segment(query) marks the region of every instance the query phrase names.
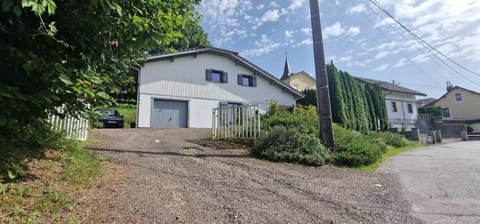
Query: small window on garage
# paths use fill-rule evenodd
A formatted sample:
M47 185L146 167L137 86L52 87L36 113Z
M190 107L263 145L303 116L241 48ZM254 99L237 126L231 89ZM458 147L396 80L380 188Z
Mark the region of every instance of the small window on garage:
M408 113L413 113L413 107L411 103L407 104Z
M228 73L220 70L208 69L206 71L206 80L208 81L220 83L227 83L228 81Z
M249 75L239 74L238 77L238 85L252 87L256 87L257 83L256 77Z

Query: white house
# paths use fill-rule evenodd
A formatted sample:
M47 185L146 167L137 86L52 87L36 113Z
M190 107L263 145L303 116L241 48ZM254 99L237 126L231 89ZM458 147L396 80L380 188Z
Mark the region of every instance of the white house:
M390 128L402 129L403 128L408 131L416 127L418 115L417 105L416 100L416 96L426 96L426 94L413 90L400 86L397 84L376 80L364 78L354 77L358 80L362 82L375 83L379 85L382 89L383 94L384 94L387 111L388 120Z
M261 113L267 112L268 102L275 101L284 106L295 106L296 100L303 97L301 93L240 56L235 52L217 48L208 47L188 50L177 53L164 54L149 57L143 65L138 69L138 78L137 121L138 127L175 127L208 128L212 127L212 108L228 105L251 104L259 104Z

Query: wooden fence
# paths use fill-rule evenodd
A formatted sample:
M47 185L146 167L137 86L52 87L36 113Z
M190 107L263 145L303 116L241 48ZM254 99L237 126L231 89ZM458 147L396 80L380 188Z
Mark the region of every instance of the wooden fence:
M212 132L214 140L225 139L250 139L257 138L260 134L260 122L259 105L231 105L218 108L214 108L212 114Z
M48 120L52 127L56 131L61 131L65 132L66 137L72 139L84 141L88 138L88 119L85 118L79 115L74 117L75 116L67 116L63 118L59 116L55 115L51 115Z

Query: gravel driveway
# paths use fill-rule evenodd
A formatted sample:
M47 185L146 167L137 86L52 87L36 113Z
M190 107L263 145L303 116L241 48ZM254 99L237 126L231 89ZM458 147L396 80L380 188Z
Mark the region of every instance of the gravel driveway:
M97 154L114 162L106 174L107 181L104 187L85 193L85 209L81 210L87 223L257 223L423 223L410 215L410 205L403 199L398 178L390 174L374 173L330 167L315 168L298 165L273 163L256 159L249 156L246 150L234 147L230 149L218 149L206 147L193 143L210 135L209 129L104 129L92 131L91 138L95 144L88 146Z
M382 165L380 170L395 173L400 175L402 184L405 188L407 197L413 204L413 211L416 216L430 223L467 223L476 224L480 223L480 141L470 141L457 143L434 145L406 152L390 159Z

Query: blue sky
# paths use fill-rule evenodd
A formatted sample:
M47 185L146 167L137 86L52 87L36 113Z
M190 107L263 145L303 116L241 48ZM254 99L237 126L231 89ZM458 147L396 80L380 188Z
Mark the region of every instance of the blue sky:
M436 59L396 24L377 9L367 0L320 0L320 8L326 57L328 61L333 60L337 67L348 72L352 75L391 82L393 80L403 86L425 93L430 97L438 98L445 93L446 81L476 91L480 92L480 76L468 72L449 62ZM286 50L292 72L305 71L314 76L314 67L309 5L309 0L203 0L197 9L203 16L201 23L213 46L239 52L243 57L279 78L283 70ZM455 61L475 72L480 74L480 0L378 0L388 11L419 36Z

